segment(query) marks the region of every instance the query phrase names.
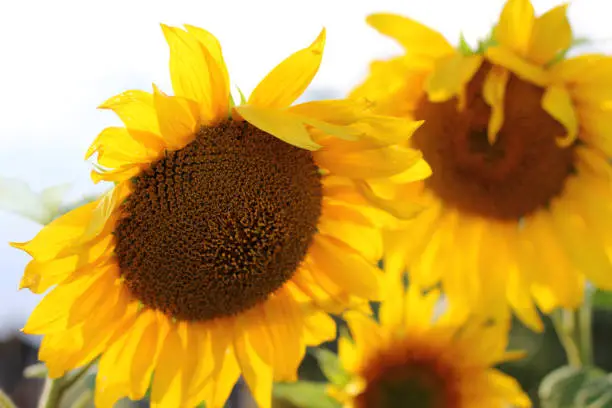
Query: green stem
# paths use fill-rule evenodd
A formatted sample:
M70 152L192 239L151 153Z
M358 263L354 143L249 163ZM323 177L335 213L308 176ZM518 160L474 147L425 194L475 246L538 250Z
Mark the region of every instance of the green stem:
M592 301L590 293L588 291L585 300L579 309L574 311L566 309L561 309L554 312L551 317L560 341L565 350L569 365L576 367L593 366L592 337Z
M47 378L45 384L41 398L39 402L38 408L59 408L61 400L65 392L69 389L84 376L95 363L97 360L93 360L71 376L65 376L55 379Z
M593 366L593 350L592 327L592 296L587 295L583 304L576 313L578 322L576 329L579 330L577 334L580 339L580 351L582 364L585 366Z
M580 348L576 338L574 335L575 330L574 328L575 324L572 312L565 309L559 309L551 315L552 320L559 339L566 353L568 364L575 367L582 367Z

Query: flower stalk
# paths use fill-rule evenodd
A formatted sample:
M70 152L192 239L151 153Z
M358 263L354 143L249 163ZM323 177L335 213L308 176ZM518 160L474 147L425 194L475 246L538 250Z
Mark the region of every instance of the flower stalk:
M569 365L578 368L585 367L589 367L593 365L592 324L592 290L588 289L583 303L577 310L560 309L551 315L554 326L560 341L565 351Z
M59 408L62 399L65 393L81 379L89 370L93 366L97 360L93 360L85 366L73 374L69 376L66 375L55 379L47 378L45 384L41 398L39 401L38 408Z

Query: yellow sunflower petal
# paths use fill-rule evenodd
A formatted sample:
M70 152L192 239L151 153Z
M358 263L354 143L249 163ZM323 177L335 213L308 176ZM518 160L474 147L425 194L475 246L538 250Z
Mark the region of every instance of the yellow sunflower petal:
M219 86L226 91L224 92L216 93L220 97L224 95L229 98L229 85L230 87L229 75L223 55L221 46L217 38L209 32L201 28L189 25L185 25L185 27L190 34L207 50L215 61L217 67L220 72L219 84L214 80L210 79L213 81L213 86ZM223 101L219 101L217 105L223 105Z
M424 249L434 245L432 236L438 228L441 207L438 205L433 205L420 213L414 220L410 220L406 225L396 230L387 230L383 233L385 253L385 270L390 273L398 273L404 271L407 264L414 262L416 256L422 253L422 257L427 257L427 251Z
M235 358L232 348L233 334L233 320L227 319L222 319L213 322L209 325L200 325L196 328L198 341L197 355L202 357L195 368L194 377L191 383L189 394L189 401L193 401L194 405L204 401L212 407L223 407L231 390L234 386L239 375L240 370Z
M291 113L263 107L247 105L238 107L236 109L244 119L256 127L292 145L308 150L315 150L321 147L319 144L315 143L305 126L303 117Z
M31 314L23 330L27 334L43 334L56 332L67 329L70 315L70 310L75 300L80 294L89 290L96 290L95 283L102 275L99 271L98 273L87 275L77 278L72 282L68 284L58 286L45 296Z
M143 397L149 385L153 366L157 358L157 335L165 337L165 332L155 325L149 325L155 320L153 312L146 311L138 316L130 330L114 341L101 356L98 366L98 373L96 379L96 387L95 400L96 406L107 407L112 407L117 400L127 395L134 399L139 399Z
M466 85L472 78L482 63L482 56L478 55L465 56L459 53L455 53L445 58L439 59L436 63L435 69L426 81L425 89L431 102L440 102L445 101L461 93Z
M339 125L350 125L364 118L369 112L369 104L352 100L344 99L330 100L311 101L302 103L289 107L288 110L298 115L316 119L322 121Z
M344 242L360 253L371 262L377 262L382 256L383 249L381 233L377 228L353 224L349 222L322 218L319 223L318 229L321 234L333 237Z
M560 245L558 233L553 229L550 213L546 212L540 212L532 217L528 217L525 221L525 226L522 232L524 241L521 250L521 257L527 256L526 260L522 261L521 266L525 273L531 273L533 277L533 290L534 296L543 311L547 313L559 307L573 308L578 306L582 300L584 291L584 280L569 260L564 248Z
M486 383L495 393L501 399L517 407L531 407L532 404L529 398L522 390L517 380L512 377L497 370L488 370Z
M386 273L383 280L383 293L381 297L385 300L380 304L379 313L379 319L381 327L387 331L402 331L404 327L406 317L405 310L406 298L404 284L405 275L394 270L394 273ZM416 285L410 285L410 288L413 290L418 286ZM384 269L388 271L386 264ZM413 316L412 312L417 313L412 311L410 315Z
M483 222L478 219L472 219L456 213L447 221L449 230L445 231L439 239L437 257L450 254L444 262L437 259L430 259L432 269L436 268L436 272L420 270L421 274L426 273L431 274L432 279L441 269L441 280L444 291L447 296L452 307L457 309L464 308L469 305L473 308L479 304L484 284L478 275L478 263L483 250L484 236L486 228Z
M73 305L70 309L67 323L68 327L84 322L92 316L96 311L97 307L102 303L103 297L109 297L115 291L121 290L117 285L119 274L115 268L107 269L94 280L88 288L85 283L80 289L81 293L72 299ZM74 284L74 282L69 283Z
M157 158L164 146L158 143L156 148L151 148L137 140L133 136L126 128L110 127L104 129L96 138L86 153L85 159L89 158L96 152L98 152L97 161L99 165L110 168L119 167L135 163L149 163ZM156 142L152 140L149 146ZM141 131L140 136L145 135Z
M409 18L397 15L380 13L382 14L373 14L367 17L367 23L384 35L394 38L405 48L407 53L416 57L424 57L432 59L439 58L448 54L454 53L454 49L442 35L434 30Z
M11 246L23 250L39 261L47 261L52 259L64 248L69 246L83 236L87 225L91 222L93 215L94 209L98 204L98 200L77 208L56 219L46 226L30 241L23 243L11 243Z
M79 254L70 255L47 261L32 260L26 267L22 278L20 282L20 289L27 288L34 293L43 293L51 286L59 283L74 274L80 274L100 265L100 263L107 259L113 250L111 245L114 238L109 236L85 247Z
M336 175L356 179L378 178L391 176L400 173L421 160L422 154L416 150L395 145L386 147L376 148L358 151L342 152L338 152L331 148L322 149L314 153L315 160L319 166L330 171Z
M578 84L588 83L592 81L599 82L606 77L610 77L610 70L612 66L612 58L601 54L586 54L577 56L572 58L564 59L554 64L550 68L551 76L555 83Z
M133 187L132 182L124 182L116 184L114 188L105 193L100 199L96 201L92 213L91 219L89 223L85 224L85 231L82 237L82 242L90 241L100 235L106 233L110 233L115 224L114 223L118 217L116 210L126 199L131 194ZM77 253L82 249L81 246L76 245L70 249L72 252L65 253Z
M403 316L404 323L403 328L407 334L425 331L431 328L434 321L436 307L438 306L441 298L439 289L430 290L427 294L423 294L417 285L410 285L407 291L403 294L404 300L403 310L400 312Z
M303 319L304 323L304 340L306 344L311 346L318 345L324 342L333 340L336 336L336 325L334 320L326 313L320 310L315 310L304 315Z
M157 323L155 312L148 310L142 312L138 317L134 325L127 334L118 363L130 364L125 369L129 375L129 391L128 396L134 400L142 399L146 393L150 383L151 377L162 347L166 334L162 326Z
M529 48L531 39L532 32L535 22L535 18L534 9L530 0L509 0L504 6L494 33L496 39L502 46L507 47L519 55L525 56Z
M548 11L536 19L533 26L533 31L531 35L531 41L527 55L530 60L542 65L549 63L558 53L570 48L572 41L572 34L571 27L567 18L567 4L563 4Z
M497 136L503 125L504 115L504 97L509 76L509 72L505 69L498 66L494 66L487 75L483 88L483 96L485 101L491 108L491 113L488 125L488 140L491 145L495 143Z
M311 255L315 265L324 273L328 275L331 280L345 288L349 292L367 299L376 299L379 295L381 280L381 272L357 253L352 251L347 245L331 237L317 236L311 246ZM351 276L359 276L360 279L351 278Z
M203 399L211 408L221 408L225 406L228 398L240 375L241 371L235 355L233 351L228 349L223 356L223 362L218 371L216 371L202 391Z
M609 256L606 251L593 235L581 215L579 210L574 203L568 199L555 202L552 209L552 221L563 245L576 267L580 269L597 287L607 290L612 290L612 264Z
M591 108L589 109L580 109L578 113L580 120L580 124L583 130L580 133L580 138L604 152L608 157L612 157L612 110L597 109Z
M560 86L549 86L545 92L542 101L542 105L543 109L564 126L567 131L567 134L558 138L557 141L560 147L566 147L572 145L575 141L578 135L578 120L570 93L564 88Z
M297 381L297 370L306 350L301 334L303 322L303 314L296 302L286 288L282 288L271 295L263 306L263 312L265 317L265 321L270 333L270 341L274 354L274 381Z
M138 130L150 133L160 138L161 136L152 94L141 90L131 90L122 93L109 99L99 106L99 109L109 109L116 113L128 129Z
M234 341L234 349L236 354L236 358L241 368L245 380L253 396L259 407L264 408L271 408L273 376L273 360L275 357L270 342L266 327L262 316L257 307L247 313L240 316L236 325L236 329Z
M183 322L176 324L167 322L168 325L172 325L168 330L161 349L155 369L152 383L151 404L153 407L168 408L181 406L183 401L186 399L184 383L185 381L183 367L191 358L186 351L186 340L184 330L178 326L187 324Z
M125 338L120 338L103 353L98 364L98 369L96 377L95 398L95 406L102 408L112 408L119 399L128 394L129 384L128 378L129 372L120 365L126 363L119 359L124 344Z
M261 107L274 108L285 108L292 104L306 89L318 71L321 62L326 36L324 28L319 35L310 46L295 53L290 56L273 69L256 87L248 100L248 104Z
M506 291L510 304L518 317L529 327L536 332L542 332L543 328L543 324L536 309L529 290L532 286L533 282L533 277L529 275L522 270L517 262L518 258L518 231L513 228L504 230L505 241L497 247L499 252L497 258L500 265L506 265L508 272L506 284Z
M329 312L338 314L343 312L347 305L351 304L352 297L341 287L333 281L322 271L311 265L312 262L305 262L306 266L301 267L293 276L292 281L298 289L311 298L314 304ZM311 333L316 335L316 331L311 331Z
M359 362L359 357L354 343L350 339L343 335L338 337L338 356L343 368L349 372L354 372L358 368Z
M118 297L110 296L103 299L99 306L97 318L86 320L82 325L74 327L79 329L79 334L76 343L68 344L67 349L63 351L67 357L65 364L65 368L70 369L74 369L82 366L90 362L102 353L114 339L121 337L130 328L134 321L136 307L130 307L125 291L115 291L115 293L123 295ZM45 362L49 368L53 365L51 361L47 360Z
M92 170L90 174L91 179L95 185L101 181L113 182L116 183L122 183L127 181L131 179L140 173L147 166L144 164L130 164L111 170Z
M493 46L486 49L485 54L486 58L491 62L506 68L521 78L540 86L547 86L551 79L551 74L543 68L528 61L506 48L499 46Z
M433 69L435 60L424 60L401 56L389 60L375 61L370 64L370 73L365 82L353 89L349 95L351 99L364 100L373 102L372 111L383 114L390 114L400 117L407 117L411 115L421 97L425 77Z
M349 326L354 342L354 349L357 356L363 360L367 360L367 356L379 349L381 347L383 340L383 334L373 319L359 312L351 311L346 313L342 316Z
M158 88L154 86L154 102L157 113L161 133L165 141L171 149L179 149L186 145L194 136L198 124L188 101L179 97L164 95Z
M201 119L206 123L216 120L219 110L227 112L228 107L227 100L222 101L215 99L221 95L214 91L216 86L225 85L225 89L229 90L228 84L223 84L224 79L214 58L208 59L203 51L205 50L191 34L181 29L167 26L162 24L162 28L170 49L170 72L174 91L177 96L185 98L197 103L199 115L196 119ZM213 79L221 82L217 84L212 84ZM160 123L161 131L165 138L163 127ZM217 105L222 105L220 109ZM215 73L214 78L211 74Z

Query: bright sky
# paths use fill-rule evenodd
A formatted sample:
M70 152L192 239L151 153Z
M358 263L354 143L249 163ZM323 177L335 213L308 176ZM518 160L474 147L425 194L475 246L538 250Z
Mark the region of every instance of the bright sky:
M72 197L95 190L88 182L89 166L82 158L87 147L103 127L117 123L112 114L94 109L105 99L127 89L150 89L153 82L171 93L168 71L168 50L159 26L160 22L172 25L191 24L203 27L215 34L221 42L233 82L248 94L265 74L286 56L310 43L324 25L327 29L327 43L322 66L305 98L341 97L365 76L369 60L399 53L399 47L367 26L363 20L368 13L384 11L407 15L439 30L452 42L456 42L461 31L472 44L487 34L502 7L502 0L276 0L227 0L214 2L209 0L109 0L98 2L75 0L22 0L0 2L0 171L0 176L22 178L37 190L56 184L67 182L74 184ZM38 298L28 292L15 292L27 257L1 243L11 240L19 241L31 238L40 227L34 223L6 213L0 213L0 329L20 327ZM570 7L570 16L576 36L595 39L591 50L612 52L612 28L609 23L610 7L608 0L575 0ZM534 0L537 13L559 3L550 0Z

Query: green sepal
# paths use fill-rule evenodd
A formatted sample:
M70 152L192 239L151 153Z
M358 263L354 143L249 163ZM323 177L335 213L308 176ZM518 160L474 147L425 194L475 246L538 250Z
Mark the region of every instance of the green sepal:
M247 100L241 89L237 86L236 87L240 95L240 104L243 105L247 103Z
M559 51L555 57L545 65L549 67L556 64L566 59L569 52L574 48L582 45L589 44L591 41L587 38L578 37L572 39L570 46L566 49Z
M475 51L471 48L466 39L463 33L460 33L458 48L459 52L463 55L468 56L475 54Z
M495 37L495 32L496 26L494 26L486 37L478 42L478 46L475 52L477 54L484 54L486 50L490 47L499 45L498 44L498 42Z

